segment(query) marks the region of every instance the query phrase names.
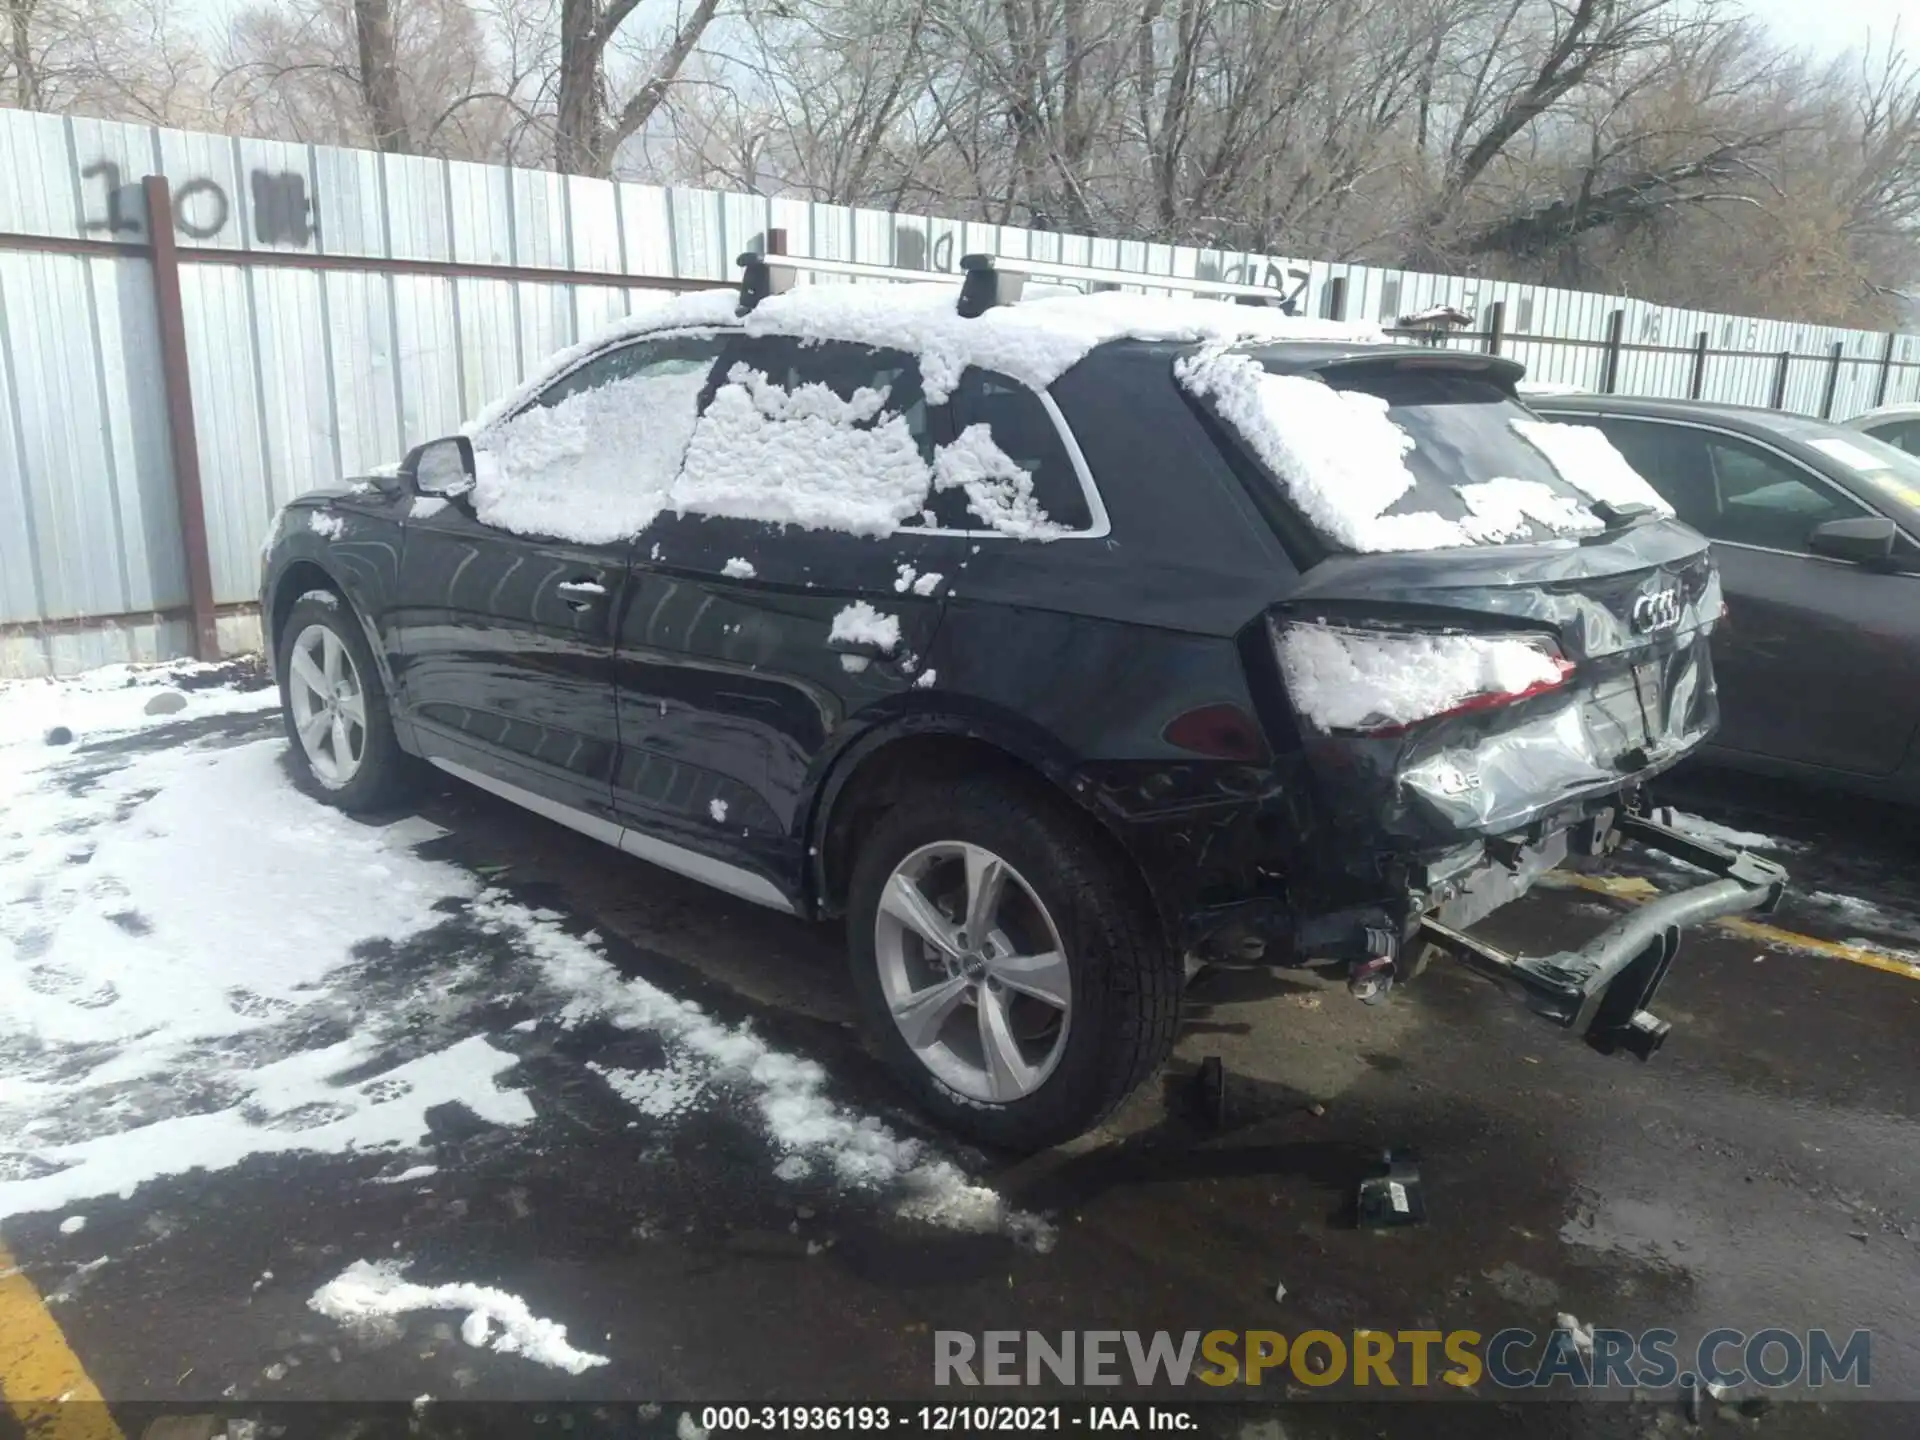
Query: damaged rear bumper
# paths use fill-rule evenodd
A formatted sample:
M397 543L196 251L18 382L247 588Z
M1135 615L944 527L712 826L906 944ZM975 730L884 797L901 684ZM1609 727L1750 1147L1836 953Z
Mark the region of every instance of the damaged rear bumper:
M1581 1035L1602 1051L1625 1050L1644 1059L1661 1046L1670 1027L1648 1009L1675 955L1683 928L1735 913L1770 913L1783 897L1787 877L1783 867L1759 857L1691 837L1652 820L1627 815L1616 822L1616 839L1657 849L1717 877L1693 888L1662 896L1636 908L1579 949L1542 957L1514 956L1428 915L1420 921L1420 938L1504 986L1521 992L1536 1012Z

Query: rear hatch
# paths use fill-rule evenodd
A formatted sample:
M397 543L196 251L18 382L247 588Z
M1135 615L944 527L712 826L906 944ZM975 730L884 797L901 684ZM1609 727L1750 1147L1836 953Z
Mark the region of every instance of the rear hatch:
M1373 850L1432 855L1489 837L1541 838L1679 759L1706 737L1717 719L1707 638L1723 607L1706 541L1681 524L1597 432L1542 422L1512 397L1520 367L1496 359L1428 352L1371 352L1304 364L1284 350L1199 354L1179 364L1180 383L1211 412L1249 487L1304 569L1302 582L1268 618L1269 638L1325 824Z

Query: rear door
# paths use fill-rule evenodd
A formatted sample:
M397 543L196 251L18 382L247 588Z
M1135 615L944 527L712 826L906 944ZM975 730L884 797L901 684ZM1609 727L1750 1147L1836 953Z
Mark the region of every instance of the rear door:
M1711 427L1642 418L1607 417L1597 423L1688 522L1712 540L1730 613L1712 641L1723 723L1715 742L1727 749L1868 775L1886 775L1900 766L1915 730L1920 670L1907 619L1920 604L1920 577L1879 571L1810 553L1806 536L1822 522L1867 517L1876 513L1830 479L1769 445Z
M622 740L613 797L633 852L764 903L790 905L800 900L805 798L826 757L856 721L864 726L911 707L914 696L938 681L924 667L940 621L946 589L966 555L967 540L919 509L954 500L926 494L934 447L948 436L946 409L927 405L913 356L855 345L734 336L714 374L676 498L680 509L661 513L637 543L614 664Z

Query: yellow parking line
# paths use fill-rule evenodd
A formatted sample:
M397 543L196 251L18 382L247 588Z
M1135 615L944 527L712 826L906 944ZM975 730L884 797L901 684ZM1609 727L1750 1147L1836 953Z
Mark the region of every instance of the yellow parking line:
M1711 922L1727 933L1841 960L1920 981L1920 966L1862 946L1804 935L1743 917L1731 916ZM1596 876L1557 871L1542 879L1551 886L1579 888L1637 905L1659 894L1659 888L1642 877Z
M27 1434L52 1440L124 1440L95 1386L42 1299L5 1246L0 1243L0 1396L20 1421Z

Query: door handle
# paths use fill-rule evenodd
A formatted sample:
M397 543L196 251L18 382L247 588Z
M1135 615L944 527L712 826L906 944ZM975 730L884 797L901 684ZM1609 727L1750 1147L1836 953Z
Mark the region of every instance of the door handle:
M561 582L556 585L556 592L562 596L569 608L577 612L584 612L606 597L607 589L598 582L590 579L575 579Z

